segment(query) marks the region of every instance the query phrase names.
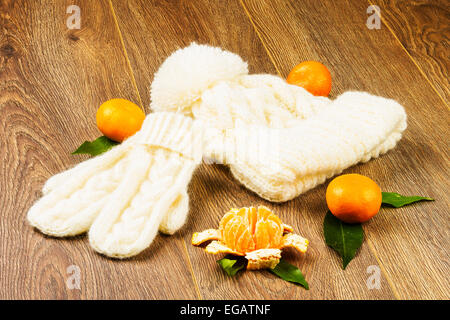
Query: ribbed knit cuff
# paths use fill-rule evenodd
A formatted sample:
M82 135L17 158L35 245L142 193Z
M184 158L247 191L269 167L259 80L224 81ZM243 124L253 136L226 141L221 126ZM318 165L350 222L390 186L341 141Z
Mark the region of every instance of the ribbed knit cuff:
M191 159L197 162L201 162L202 154L203 140L202 138L203 132L201 123L190 118L182 115L170 112L156 112L148 115L144 121L140 131L126 141L128 143L142 144L162 147L179 153L186 157Z

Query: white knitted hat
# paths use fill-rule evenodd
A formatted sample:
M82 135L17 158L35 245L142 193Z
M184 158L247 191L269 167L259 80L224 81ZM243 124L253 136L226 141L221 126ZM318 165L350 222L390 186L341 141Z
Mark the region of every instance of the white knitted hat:
M193 103L198 100L203 92L219 81L232 80L239 76L248 73L247 64L237 55L223 50L219 48L201 45L194 43L187 48L175 51L160 67L159 71L155 74L154 79L159 79L152 83L151 89L152 103L152 110L157 111L170 111L175 112L180 111L190 116L190 109Z
M300 87L288 84L285 80L273 75L248 75L247 66L238 56L220 49L194 43L188 47L177 51L167 58L155 75L151 90L152 109L156 111L178 111L201 121L205 124L205 143L204 156L229 165L234 176L247 187L266 199L277 202L291 199L323 182L328 178L359 162L364 162L393 148L406 127L406 115L404 109L395 101L360 92L347 92L333 101L327 98L314 96Z

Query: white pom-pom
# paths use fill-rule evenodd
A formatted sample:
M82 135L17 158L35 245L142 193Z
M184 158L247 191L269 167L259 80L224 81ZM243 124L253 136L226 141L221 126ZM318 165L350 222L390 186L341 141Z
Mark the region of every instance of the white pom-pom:
M231 81L242 75L248 74L248 69L247 64L236 54L214 47L193 43L189 46L178 50L168 57L155 75L154 80L151 86L151 109L154 111L162 111L181 112L187 115L191 115L191 106L201 95L206 90L215 84L220 81Z

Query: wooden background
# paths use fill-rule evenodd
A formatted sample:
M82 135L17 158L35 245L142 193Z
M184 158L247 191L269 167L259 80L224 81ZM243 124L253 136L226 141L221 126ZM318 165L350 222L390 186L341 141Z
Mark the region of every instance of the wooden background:
M81 0L0 0L0 299L248 299L449 299L449 108L449 7L445 0L365 1L269 0L215 1ZM396 148L380 158L345 170L371 176L386 191L434 197L437 201L396 209L384 209L364 227L366 240L355 258L343 272L339 256L323 242L322 223L326 211L325 184L285 204L272 204L259 198L235 182L226 168L215 165L202 165L196 172L189 188L191 208L187 225L174 236L158 236L149 249L133 259L122 261L107 259L91 249L85 236L61 240L44 236L25 223L27 210L40 195L40 189L47 178L85 159L69 154L85 140L91 140L99 136L95 123L95 112L101 103L111 98L122 97L140 104L149 112L149 86L158 67L171 52L193 41L219 46L237 53L249 62L251 72L278 74L284 78L293 66L304 60L319 60L329 67L333 78L332 99L347 90L361 90L396 99L407 109L409 128ZM216 226L221 217L230 207L264 204L274 209L282 219L311 241L310 248L304 258L288 253L287 258L302 270L311 287L309 291L279 279L268 272L244 272L233 278L226 276L215 262L216 258L190 245L191 233ZM72 3L81 7L81 30L68 30L66 8ZM381 30L366 28L367 9L370 4L378 4L382 18ZM373 264L381 268L381 288L369 290L366 285L368 277L367 268ZM70 290L65 284L69 276L67 267L77 265L81 272L81 289Z

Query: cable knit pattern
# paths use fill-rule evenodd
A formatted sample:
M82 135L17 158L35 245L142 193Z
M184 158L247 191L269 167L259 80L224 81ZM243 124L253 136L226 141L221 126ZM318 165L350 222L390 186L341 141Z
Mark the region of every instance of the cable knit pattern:
M153 81L151 93L152 102L151 109L159 111L174 111L174 100L168 97L160 99L169 92L174 97L196 97L191 99L183 100L177 110L205 123L203 155L230 166L232 174L243 184L265 199L276 202L287 201L314 187L358 162L365 162L386 152L395 146L406 127L406 115L404 109L395 101L360 92L347 92L333 101L327 98L314 96L300 87L287 84L283 78L267 74L249 75L243 67L244 62L231 54L209 46L193 44L172 54L162 65ZM177 70L180 76L176 77L173 70ZM205 68L211 71L205 74ZM208 61L204 66L201 61Z
M188 211L187 186L202 155L230 166L232 174L244 185L262 197L274 202L287 201L323 182L328 178L359 162L365 162L393 148L406 128L406 115L403 107L395 101L360 92L347 92L333 101L327 98L314 96L302 88L288 84L279 77L265 74L249 75L246 63L237 55L220 49L202 45L193 44L175 52L164 62L155 76L151 89L152 109L157 112L147 116L139 132L104 154L81 163L70 169L48 179L43 188L43 196L30 209L27 216L29 223L46 234L59 237L76 235L88 231L90 244L97 251L111 257L124 258L136 255L149 246L158 230L171 235L184 224Z
M59 237L76 235L89 230L89 240L95 250L111 257L123 258L135 255L149 246L158 230L171 234L183 225L188 212L188 199L186 188L201 157L201 148L193 145L202 141L201 127L192 119L172 113L156 113L147 116L140 131L119 145L104 154L81 163L76 166L49 179L43 189L44 196L36 202L28 212L28 222L46 234Z
M291 199L323 182L328 178L340 173L346 168L360 162L365 162L386 152L394 147L406 125L404 112L401 106L394 101L372 96L362 93L348 92L338 98L327 107L315 115L305 120L300 120L296 126L282 129L265 129L273 132L266 134L277 137L276 145L278 154L270 153L260 153L253 161L249 161L246 157L248 153L239 153L233 154L233 150L227 150L225 154L233 156L230 165L232 174L247 187L266 199L277 202ZM238 139L241 134L229 135L234 138L235 150L242 150L249 145L248 141L252 141L252 135L256 130L247 130L249 136L244 139Z

